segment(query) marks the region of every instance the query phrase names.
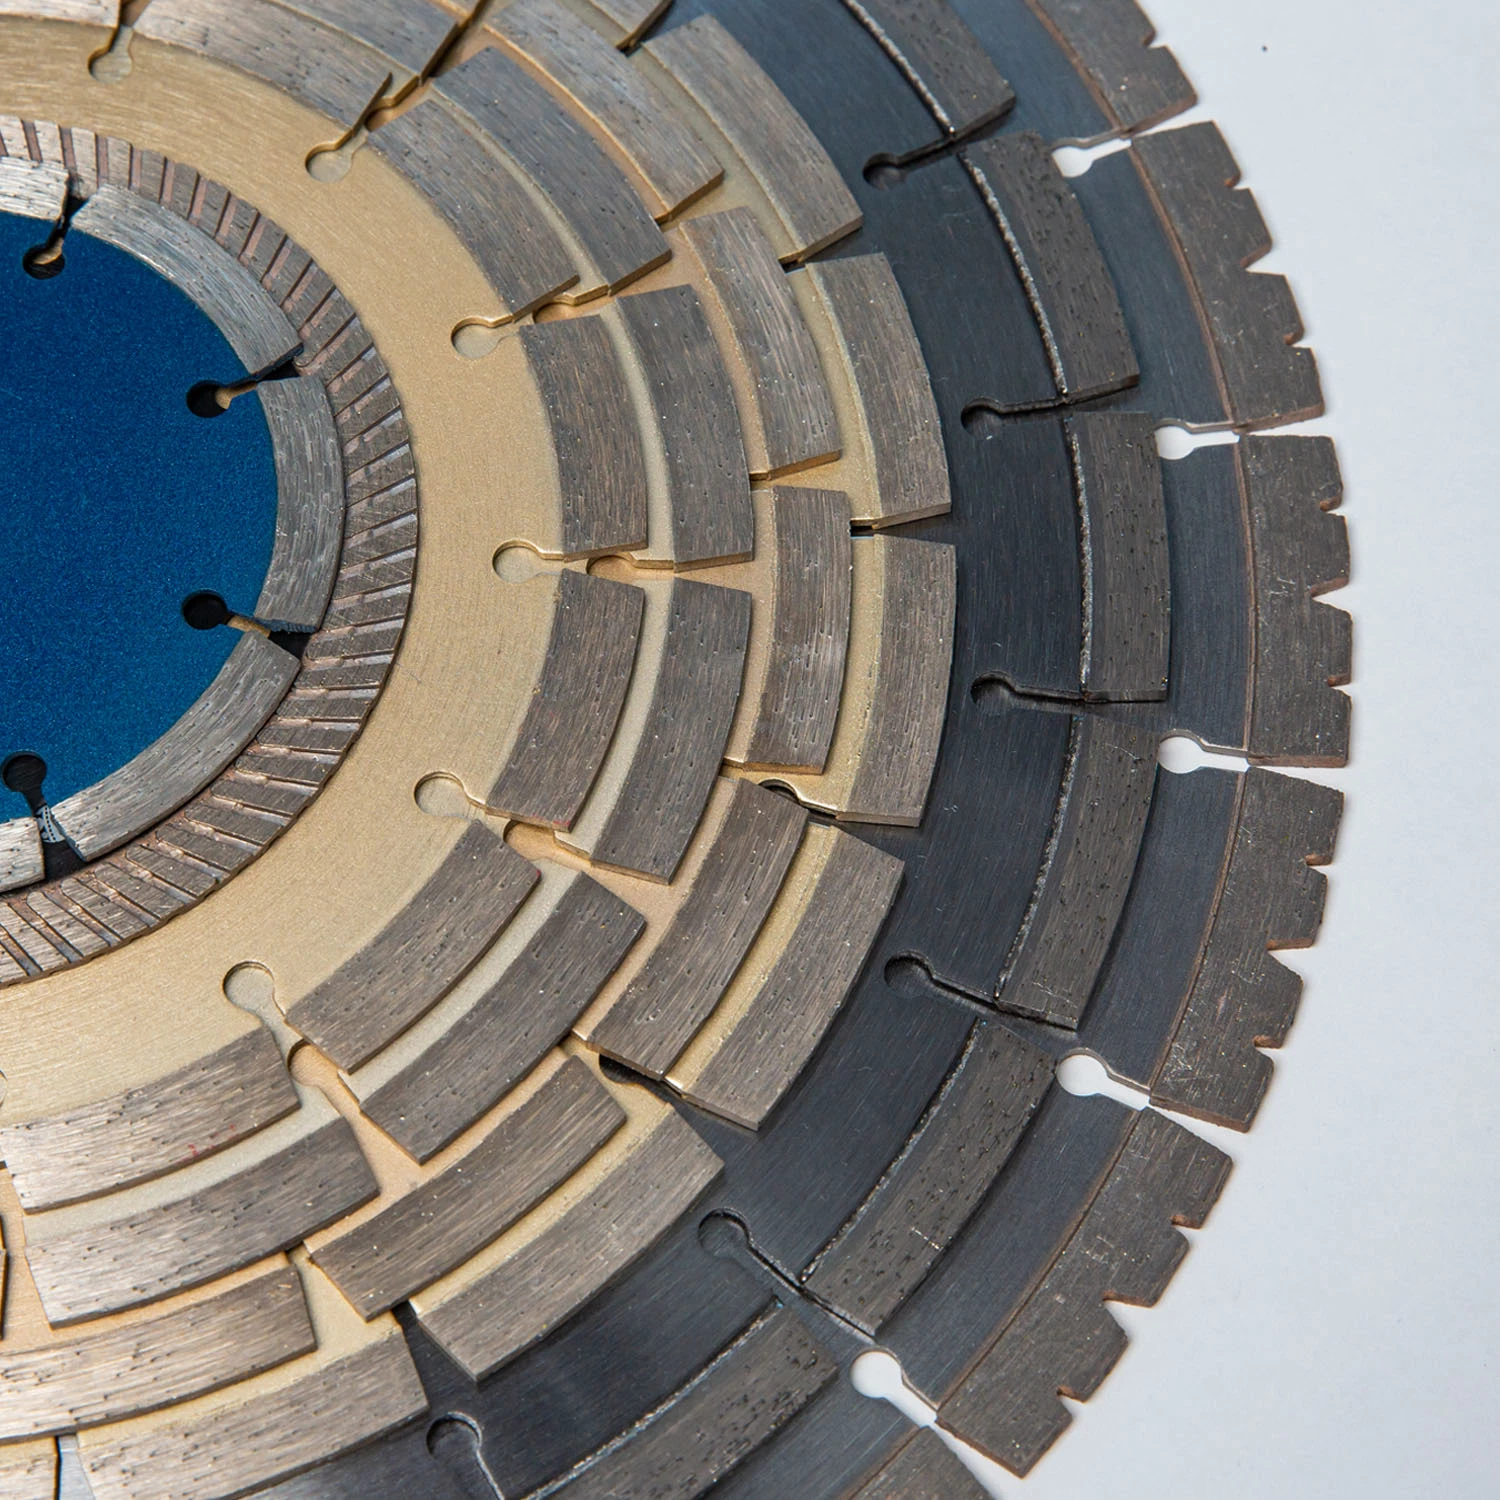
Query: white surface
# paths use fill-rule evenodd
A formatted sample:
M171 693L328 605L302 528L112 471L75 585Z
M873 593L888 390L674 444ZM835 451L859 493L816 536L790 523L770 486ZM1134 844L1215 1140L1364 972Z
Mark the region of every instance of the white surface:
M1302 1012L1254 1132L1229 1140L1238 1165L1219 1207L1157 1310L1123 1310L1133 1349L1031 1478L1001 1484L1011 1500L1274 1500L1500 1496L1500 1263L1500 1154L1495 1103L1500 1067L1495 860L1500 833L1490 749L1500 739L1494 605L1500 568L1496 182L1500 179L1500 6L1387 0L1144 0L1239 157L1278 243L1265 267L1290 275L1321 364L1330 415L1314 427L1339 439L1354 548L1355 585L1333 600L1356 614L1355 759L1348 772L1326 778L1347 789L1348 807L1322 940L1291 960L1307 979Z

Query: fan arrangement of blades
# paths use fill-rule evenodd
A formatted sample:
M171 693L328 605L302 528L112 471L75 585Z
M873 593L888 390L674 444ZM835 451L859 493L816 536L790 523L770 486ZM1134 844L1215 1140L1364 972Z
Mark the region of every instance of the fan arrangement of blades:
M17 1500L406 1500L963 1500L982 1491L937 1435L854 1390L849 1367L865 1349L890 1350L948 1433L1024 1475L1125 1347L1107 1301L1154 1302L1219 1194L1230 1164L1191 1124L1251 1125L1300 989L1270 951L1314 940L1341 808L1337 793L1272 767L1340 765L1348 750L1349 619L1316 599L1348 579L1337 464L1326 439L1264 432L1320 413L1318 377L1285 282L1250 270L1270 240L1216 127L1170 123L1195 97L1131 0L0 0L0 223L20 306L116 263L154 278L233 355L168 403L190 441L260 444L265 525L211 484L196 525L255 532L257 597L195 592L171 619L209 642L171 726L73 784L25 738L33 661L8 662L0 848L0 1219L6 1262L0 1344L0 1495ZM1083 1051L1152 1100L1140 1110L1060 1086L1058 1064ZM143 359L108 420L149 428L163 368ZM1160 747L1185 737L1221 754L1190 774L1164 769ZM158 481L126 443L93 482ZM127 653L101 672L122 701L150 699ZM174 337L142 302L122 309L145 350Z

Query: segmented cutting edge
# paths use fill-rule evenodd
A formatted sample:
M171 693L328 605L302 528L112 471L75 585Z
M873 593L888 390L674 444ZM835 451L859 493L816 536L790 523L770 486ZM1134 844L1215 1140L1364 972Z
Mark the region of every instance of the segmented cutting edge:
M1247 269L1269 240L1214 127L1155 130L1068 182L1049 147L1157 126L1193 96L1131 0L518 0L482 9L441 0L2 1L0 208L46 218L66 190L82 203L68 230L107 237L190 291L253 370L299 346L296 378L260 387L278 456L279 549L257 615L310 638L299 656L250 631L234 692L219 686L116 785L55 814L88 863L45 882L35 823L2 828L0 1218L9 1259L0 1360L0 1484L19 1497L71 1484L113 1497L647 1495L917 1500L979 1493L941 1444L851 1390L846 1367L872 1341L893 1349L946 1428L1024 1474L1124 1348L1106 1301L1154 1302L1223 1186L1228 1160L1171 1118L1061 1091L1056 1058L1084 1046L1169 1110L1248 1127L1295 1009L1299 981L1267 951L1313 940L1341 805L1335 793L1259 765L1340 765L1348 751L1349 621L1316 599L1349 573L1336 464L1323 440L1262 435L1163 464L1152 431L1172 421L1256 431L1318 412L1317 377L1285 282ZM1168 775L1155 758L1173 732L1249 757L1256 770Z

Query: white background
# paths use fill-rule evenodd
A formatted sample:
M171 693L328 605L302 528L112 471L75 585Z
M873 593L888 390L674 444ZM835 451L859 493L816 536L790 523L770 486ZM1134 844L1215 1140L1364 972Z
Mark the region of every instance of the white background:
M1354 549L1354 585L1333 600L1356 615L1355 750L1349 772L1327 778L1347 790L1348 806L1322 940L1291 960L1307 980L1302 1012L1254 1132L1228 1141L1238 1165L1220 1205L1158 1309L1124 1314L1134 1347L1031 1479L999 1486L1012 1500L1240 1500L1500 1496L1500 1165L1496 1102L1500 1054L1495 861L1500 834L1491 751L1500 738L1496 661L1500 343L1496 282L1500 266L1500 6L1489 0L1145 0L1159 27L1229 139L1278 243L1264 267L1290 275L1320 361L1330 414L1314 427L1339 439Z
M1331 600L1356 616L1355 741L1350 769L1324 778L1347 791L1347 809L1321 942L1289 960L1307 978L1302 1011L1252 1134L1204 1131L1237 1159L1227 1192L1156 1310L1116 1309L1133 1347L1026 1482L992 1471L1006 1500L1496 1500L1500 1495L1500 1022L1497 799L1490 755L1500 736L1496 652L1500 430L1500 3L1490 0L1144 0L1201 95L1196 117L1219 120L1278 245L1261 267L1290 276L1322 371L1329 416L1309 428L1338 438L1354 549L1354 584Z

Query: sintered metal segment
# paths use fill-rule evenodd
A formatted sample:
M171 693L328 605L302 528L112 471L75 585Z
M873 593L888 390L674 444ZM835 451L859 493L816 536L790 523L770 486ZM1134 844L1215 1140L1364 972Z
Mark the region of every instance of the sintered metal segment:
M355 128L384 89L389 76L388 62L373 50L267 0L153 0L136 25L136 35L194 51L258 77L309 106L346 131Z
M1194 284L1200 312L1217 361L1225 404L1236 427L1268 427L1319 415L1324 408L1313 353L1295 344L1304 330L1286 279L1246 269L1270 249L1270 235L1250 193L1235 187L1240 172L1217 126L1207 123L1145 135L1133 148L1142 170L1172 230Z
M534 1214L458 1270L412 1298L412 1305L427 1331L472 1378L488 1374L568 1319L664 1235L718 1177L720 1162L691 1128L668 1108L636 1106L639 1115L559 1197L556 1211Z
M511 930L423 1021L348 1079L364 1111L418 1162L425 1161L511 1091L551 1047L561 1041L640 934L642 917L584 874L564 876L553 868L546 873L533 901L546 890L551 898L530 926L530 901Z
M596 1465L586 1463L555 1492L579 1500L606 1500L615 1495L701 1494L712 1488L718 1477L798 1412L811 1396L837 1376L837 1366L792 1313L780 1308L767 1314L715 1360L662 1411Z
M1215 128L1153 130L1193 96L1133 0L161 0L0 3L0 222L33 273L86 276L85 235L126 251L222 329L236 362L207 393L267 428L268 564L175 725L82 791L6 744L0 829L0 1254L0 1493L116 1500L475 1500L493 1495L773 1500L969 1500L978 1488L939 1437L854 1390L849 1364L878 1341L951 1433L1024 1474L1124 1349L1110 1301L1154 1302L1222 1188L1229 1162L1183 1122L1251 1123L1301 990L1274 952L1315 938L1342 804L1336 792L1263 766L1341 765L1349 744L1350 622L1320 600L1350 573L1337 466L1325 439L1248 435L1319 411L1317 377L1285 282L1248 271L1270 242ZM1082 1049L1151 1096L1142 1112L1061 1088L1056 1063ZM1256 769L1167 772L1158 751L1171 734L1246 756ZM1162 425L1232 429L1231 442L1162 460ZM1130 137L1065 181L1055 147ZM112 568L81 565L76 592L111 614ZM126 356L149 373L160 332L142 325Z
M1223 1154L1161 1115L1143 1112L1109 1177L1063 1252L970 1374L939 1407L939 1421L1018 1473L1025 1474L1072 1418L1058 1396L1087 1400L1124 1350L1125 1335L1103 1306L1105 1298L1147 1307L1158 1300L1188 1245L1174 1226L1200 1227L1219 1194L1230 1164Z
M1138 131L1189 108L1197 99L1170 50L1151 46L1156 29L1134 0L1027 0L1075 60L1118 130Z
M643 374L648 404L644 418L659 449L662 477L653 488L661 495L649 520L647 559L689 565L746 557L753 549L753 526L746 458L729 378L697 294L689 287L671 287L619 299L618 313Z
M796 803L749 783L738 783L731 792L729 806L707 858L677 916L643 968L586 1039L599 1050L653 1077L661 1077L716 1005L764 921L801 841L808 815Z
M207 1293L180 1299L141 1318L101 1332L61 1336L53 1343L8 1356L3 1392L0 1396L0 1431L6 1439L100 1425L164 1407L249 1378L317 1347L299 1278L285 1257L278 1257Z
M423 76L458 29L457 7L446 7L435 0L275 0L279 4L337 30L381 53L412 79Z
M566 100L624 161L655 201L651 205L655 218L667 218L722 180L723 168L681 119L673 113L646 77L559 0L515 0L486 18L485 31Z
M0 1482L5 1486L5 1492L16 1500L58 1500L57 1448L52 1440L38 1442L15 1443L0 1447Z
M954 551L945 546L903 537L857 537L854 543L850 641L840 713L824 771L815 777L797 774L781 777L811 805L841 817L864 822L914 825L920 822L941 740L947 675L953 644L951 630L956 583Z
M765 674L758 695L750 679L755 667L748 666L745 699L756 711L742 751L731 741L728 758L752 765L819 772L826 765L836 727L845 676L852 607L853 567L849 498L841 492L783 487L773 490L761 532L774 561L769 600L774 623L765 653Z
M932 1432L919 1431L877 1475L848 1500L981 1500L986 1493L965 1467Z
M271 432L276 461L280 508L270 576L256 603L256 617L298 631L313 631L323 622L336 582L343 528L340 494L344 465L356 465L364 432L347 439L341 456L339 438L367 416L357 405L341 414L336 428L325 392L315 380L267 382L257 392ZM382 424L382 439L393 447L405 439L404 421L392 389L388 386L374 398L389 408ZM405 616L405 596L384 601L397 607L384 617L390 620ZM380 582L394 582L388 561ZM374 564L368 564L365 579L377 576ZM404 557L396 567L406 567L410 560Z
M242 1495L304 1469L328 1455L350 1450L408 1422L425 1409L425 1391L396 1324L387 1316L364 1324L315 1270L299 1265L318 1348L253 1379L143 1417L86 1430L79 1439L83 1467L95 1500L175 1500L192 1495Z
M483 1248L580 1167L625 1123L625 1113L581 1062L559 1056L538 1089L518 1107L476 1127L476 1139L437 1156L419 1179L390 1186L371 1204L331 1230L309 1237L308 1246L313 1259L365 1318L387 1310L416 1290L433 1282Z
M208 690L164 736L110 776L56 805L56 818L75 846L88 858L105 854L158 822L217 776L259 731L286 694L298 671L297 659L256 633L245 634Z
M566 237L579 247L579 286L568 293L569 300L619 288L667 258L670 251L649 213L616 167L582 126L531 77L497 50L484 49L436 79L434 90L466 115L493 148L508 157L529 180Z
M776 85L736 39L710 15L664 32L646 44L644 50L694 102L765 196L778 222L772 227L780 259L800 262L858 229L861 218L856 201L824 149Z
M835 406L844 452L850 455L852 480L840 479L854 502L854 521L877 526L919 520L948 510L951 502L948 470L943 456L942 435L929 377L899 282L883 256L859 256L815 263L797 275L802 304L814 326L825 332L828 352L822 357L836 368Z
M487 805L517 818L567 829L576 820L612 739L626 695L641 625L645 597L637 588L565 570L558 576L558 596L541 677L508 761L487 794Z
M464 832L438 870L419 890L410 893L400 912L309 993L284 1002L287 1020L343 1068L358 1067L427 1012L474 963L506 924L539 878L539 872L484 823L474 822Z
M28 1218L27 1262L49 1322L56 1328L157 1300L289 1247L372 1198L377 1185L348 1125L320 1095L306 1095L298 1112L261 1130L237 1145L154 1182Z
M296 329L257 278L209 237L186 222L187 212L176 204L166 208L124 184L107 181L99 185L70 221L70 230L90 234L131 253L178 286L210 315L248 370L259 370L285 357L296 344ZM186 201L190 208L193 195L190 189Z
M1135 868L1156 775L1154 738L1148 733L1094 717L1075 719L1053 833L1030 906L995 989L1002 1010L1076 1030L1117 925Z
M770 934L785 939L774 961L752 952L737 979L737 990L674 1067L668 1081L701 1107L753 1130L762 1124L799 1076L849 994L894 898L902 873L900 861L854 837L834 829L818 828L810 837L807 891ZM826 941L830 930L842 934L838 944Z
M42 878L45 872L42 842L36 822L30 818L12 820L0 826L0 892L33 884Z
M491 153L458 110L434 91L371 135L370 146L413 183L460 238L480 268L507 316L522 315L578 282L579 272L552 221L514 174L497 169Z
M1289 1031L1301 989L1301 978L1272 957L1269 949L1309 946L1321 922L1327 880L1311 866L1331 861L1343 798L1330 789L1252 770L1241 785L1233 847L1229 855L1218 910L1166 1061L1152 1085L1154 1096L1182 1111L1236 1125L1252 1119L1270 1082L1272 1064L1258 1049L1281 1044Z
M909 78L947 135L962 136L998 118L1015 103L1012 90L946 0L844 0Z
M298 1108L297 1096L270 1033L257 1025L238 1039L156 1083L92 1102L82 1110L0 1129L0 1148L18 1199L28 1211L53 1208L156 1177L221 1149Z
M51 221L59 218L64 204L68 183L67 171L59 166L7 158L0 162L0 207L5 213ZM24 130L12 132L19 133L24 143Z
M740 404L750 472L758 477L805 468L837 457L841 448L837 422L817 351L771 244L752 213L744 208L690 218L681 225L680 235L704 266L712 301L729 325L733 348L747 367L747 399Z
M964 159L996 217L1031 301L1061 401L1080 401L1134 384L1139 374L1119 301L1085 217L1042 138L1033 133L997 136L968 148Z
M1078 488L1084 597L1081 684L1085 697L1116 700L1159 699L1168 693L1171 624L1170 561L1160 467L1150 420L1139 413L1090 413L1073 416L1065 426Z
M657 636L659 656L648 699L639 705L632 744L625 744L617 732L618 766L607 764L584 812L564 841L602 865L635 871L657 880L670 880L679 866L708 801L729 731L742 678L752 604L749 594L691 579L677 578L649 593L647 630Z
M1048 1055L1000 1025L985 1023L975 1027L961 1057L885 1178L844 1228L800 1275L806 1290L872 1336L932 1269L1005 1165L1052 1078Z
M640 38L668 9L673 0L579 0L582 7L593 12L602 27L607 29L615 43L622 48L634 45Z
M1344 519L1328 513L1342 501L1342 487L1332 444L1325 439L1254 438L1241 444L1241 461L1251 521L1256 607L1256 672L1248 741L1249 754L1258 761L1341 765L1348 755L1350 710L1349 697L1331 689L1350 681L1352 644L1349 616L1316 601L1316 596L1349 582L1349 549Z

